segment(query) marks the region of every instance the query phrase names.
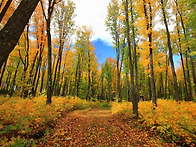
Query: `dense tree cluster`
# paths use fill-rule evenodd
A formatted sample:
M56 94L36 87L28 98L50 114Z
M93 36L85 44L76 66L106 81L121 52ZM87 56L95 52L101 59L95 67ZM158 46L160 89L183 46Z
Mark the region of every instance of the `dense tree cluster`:
M157 103L156 98L167 98L190 101L194 100L196 93L195 58L195 35L196 31L195 24L195 2L191 0L121 0L111 0L108 6L108 14L106 20L106 25L112 36L115 50L116 50L116 59L111 58L107 58L104 64L99 65L94 51L95 49L91 41L93 33L91 28L84 26L76 29L74 19L75 4L70 0L65 1L55 0L37 0L31 1L27 0L23 0L19 3L11 0L6 1L2 0L0 4L0 47L0 87L1 93L7 93L11 96L15 94L25 98L31 96L35 96L41 94L47 94L47 104L51 103L51 99L52 95L60 96L73 95L87 100L94 99L111 101L117 99L120 103L123 100L132 101L133 105L134 114L138 115L138 100L151 100L156 107ZM180 56L180 66L174 66L176 56ZM71 37L75 32L76 36L75 42L72 42Z

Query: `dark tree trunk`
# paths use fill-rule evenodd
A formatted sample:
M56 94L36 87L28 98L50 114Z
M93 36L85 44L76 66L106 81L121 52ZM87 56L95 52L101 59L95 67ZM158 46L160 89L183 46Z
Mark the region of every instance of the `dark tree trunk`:
M104 78L102 74L101 79L101 93L100 100L103 99L104 95Z
M60 95L65 96L66 91L64 90L66 90L67 82L67 77L65 77L64 80L63 89L62 90L62 94Z
M34 98L36 95L37 90L39 82L40 76L41 70L40 72L41 68L41 66L38 71L37 81L36 81L32 95L33 95Z
M163 73L161 71L160 77L160 81L161 79L160 84L161 84L160 87L160 97L163 97L164 89L164 87L163 84L164 86L163 81Z
M75 91L74 95L77 96L78 96L79 89L80 77L80 55L78 55L78 60L76 68L75 79Z
M177 78L174 65L173 58L173 54L171 45L170 34L168 27L168 22L167 24L165 9L163 0L161 0L162 13L165 26L166 30L167 38L167 42L169 53L169 59L171 66L172 73L173 77L174 86L175 94L176 101L179 101L180 99L179 91L178 87Z
M54 94L55 96L55 89L57 85L56 79L57 73L59 62L60 60L58 56L57 60L54 72L53 84L52 87L54 91L53 90ZM55 64L55 63L54 62L54 64Z
M29 66L29 46L30 48L29 43L29 25L27 24L26 30L27 30L25 38L26 38L25 44L25 48L26 54L24 60L23 59L20 53L20 49L19 51L19 55L24 67L23 70L24 68L23 73L21 80L21 83L23 80L23 83L26 79L26 76L27 70ZM25 96L24 95L24 93L29 93L25 91L27 90L23 90L26 88L23 84L22 89L21 97Z
M91 74L90 65L90 61L91 63L90 57L90 53L88 50L88 89L87 93L86 100L90 100L91 84L91 75L90 72Z
M128 45L129 57L130 71L131 87L132 105L133 103L133 113L137 119L139 117L138 110L138 100L136 94L134 82L134 75L132 59L132 54L130 40L130 27L129 22L128 7L128 0L125 1L124 3L123 1L125 9L126 22L127 32L126 30L127 34L127 41Z
M121 73L120 72L120 67L121 69L120 64L120 50L119 39L119 35L117 31L116 32L115 36L116 40L116 57L117 61L116 59L117 71L117 97L119 102L122 102L121 93L120 78ZM116 23L115 29L117 30L117 25Z
M1 86L2 80L6 67L7 61L8 59L4 62L2 71L0 73L1 74L0 79L0 88Z
M47 33L48 49L48 72L47 87L47 99L46 104L51 104L52 102L52 73L51 69L52 63L52 49L51 40L50 25L50 20L51 19L47 20Z
M193 58L194 57L190 56L190 59L192 71L193 79L194 87L195 95L196 93L196 81L195 68ZM182 11L181 13L178 7L178 3L177 0L175 0L176 5L177 7L177 11L180 17L182 29L183 29L183 33L186 40L187 36L187 35L184 23L182 16ZM187 47L188 52L190 53L191 49L190 51L190 47ZM188 81L190 81L190 78L191 77L186 77L189 78ZM190 86L190 83L189 84Z
M186 52L186 56L185 54L186 58L186 64L187 72L187 76L186 78L186 74L184 62L182 53L181 40L180 35L180 31L178 27L179 26L177 18L177 14L176 12L176 17L177 29L178 35L179 47L181 60L182 64L184 79L184 86L185 96L185 100L188 101L193 99L191 84L190 77L189 68L187 58L187 50ZM182 18L181 19L181 20L183 26ZM183 29L185 29L184 26L183 27ZM188 81L188 85L187 87L187 83ZM178 12L178 7L177 10ZM180 15L181 17L181 12ZM185 33L185 30L184 31Z
M8 75L6 79L6 83L5 81L6 85L5 87L3 87L3 90L8 91L10 84L12 73L9 69L8 71Z
M148 34L149 42L150 58L150 67L151 83L151 87L152 97L152 101L155 106L157 106L156 93L155 86L154 73L153 58L152 42L152 10L150 1L149 4L148 2L149 8L150 22L148 22L147 9L146 11L145 2L144 0L144 9L146 20L148 24L147 25L147 31L151 32Z
M29 73L29 77L27 81L27 84L30 84L32 79L33 74L33 70L35 66L36 60L37 60L38 52L36 52L32 65ZM24 98L26 98L28 95L28 89L25 89L24 92L23 96L24 94Z
M167 88L168 82L167 81L168 75L168 71L169 61L167 55L166 56L166 68L165 81L165 90L164 95L166 100L167 98Z
M57 62L55 68L54 76L53 85L54 93L55 95L59 95L61 94L57 91L59 91L59 87L60 75L61 65L62 57L62 53L64 41L63 43L61 38L59 38L60 40L60 45L58 55Z
M43 86L44 82L45 70L46 69L45 62L43 62L42 71L41 84L40 89L40 93L43 93L43 89L44 85Z
M95 82L94 83L95 79L94 81L95 73L93 71L91 75L92 82L90 83L92 83L91 86L91 97L95 98L96 96L97 98L96 92L97 94L98 88L95 88L94 84ZM98 85L99 85L99 84L98 83Z
M60 84L59 86L60 78L61 65L62 59L62 51L63 47L62 45L59 55L59 62L57 76L56 85L55 92L56 90L56 95L59 96L60 94Z
M108 97L107 102L110 102L112 99L112 92L111 83L108 83Z
M15 83L16 79L17 71L18 73L18 68L20 64L20 60L19 60L17 65L15 73L12 81L12 85L10 91L10 97L12 97L14 90Z
M135 73L135 90L137 99L139 100L139 96L138 81L138 70L137 61L137 57L136 42L135 35L134 20L133 8L133 4L132 0L130 0L131 6L130 10L131 8L131 19L132 25L131 23L132 35L133 47L134 51L133 49L134 53L134 59Z
M184 80L184 89L185 95L185 99L186 101L189 96L187 86L187 80L185 70L183 56L180 48L180 56L182 65Z
M152 92L151 83L151 79L152 78L148 77L148 84L149 90L148 88L149 96L149 100L152 100ZM149 77L149 74L148 75Z
M126 72L126 85L127 85L126 89L127 101L130 102L131 102L130 89L130 83L129 79L128 72Z
M56 0L48 0L48 4L47 17L46 15L42 1L41 2L42 9L44 17L45 17L47 30L46 29L47 35L48 51L48 70L47 87L47 97L46 104L51 104L52 102L53 87L52 86L52 49L51 32L51 25L50 27L51 23L52 15L54 8L55 3L56 5Z
M155 106L157 106L156 93L155 87L154 74L153 58L152 40L152 10L150 1L148 4L149 10L149 15L150 15L148 19L148 13L147 15L148 9L147 11L147 7L146 3L147 4L145 0L143 0L144 11L146 22L146 26L148 33L149 31L148 36L149 45L150 59L150 75L151 89L152 97L152 101Z
M190 77L189 68L187 56L186 55L186 62L187 74L188 88L188 96L190 96L186 99L185 100L189 101L193 101L192 89L191 84ZM187 55L187 51L186 54Z
M42 57L42 53L44 48L41 44L40 47L39 59L38 57L36 67L33 80L32 85L31 93L34 97L36 95L35 92L35 87L37 76L38 73L41 67Z
M9 55L12 51L16 45L23 31L31 16L37 5L39 1L40 0L22 0L20 4L8 21L4 27L0 32L0 69L2 65L5 62Z

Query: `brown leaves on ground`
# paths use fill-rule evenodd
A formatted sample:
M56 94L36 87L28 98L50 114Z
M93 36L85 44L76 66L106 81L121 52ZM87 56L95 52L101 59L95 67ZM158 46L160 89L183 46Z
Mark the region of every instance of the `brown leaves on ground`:
M92 110L75 111L67 115L63 118L57 122L56 126L48 135L47 142L37 145L40 146L86 146L126 146L132 146L136 147L147 146L176 146L173 144L164 143L161 138L146 131L138 128L134 119L126 120L122 117L118 116L113 116L110 110L94 109L90 109Z

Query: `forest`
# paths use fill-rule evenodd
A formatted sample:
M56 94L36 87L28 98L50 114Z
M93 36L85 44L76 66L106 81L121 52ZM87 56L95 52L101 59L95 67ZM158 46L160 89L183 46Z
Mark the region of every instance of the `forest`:
M110 0L107 9L107 16L105 20L105 24L113 39L113 48L116 53L116 58L109 57L101 65L95 52L96 48L92 42L93 31L91 26L75 26L76 4L71 0L0 0L0 146L119 146L196 146L196 73L195 69L196 53L196 0Z

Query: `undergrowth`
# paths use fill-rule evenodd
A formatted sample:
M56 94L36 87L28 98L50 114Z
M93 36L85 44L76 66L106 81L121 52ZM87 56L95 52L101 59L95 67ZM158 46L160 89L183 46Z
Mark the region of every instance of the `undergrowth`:
M69 111L86 109L94 106L97 104L94 102L87 102L87 101L72 97L52 97L52 104L46 105L46 96L40 96L32 99L23 99L19 97L13 97L9 99L8 97L1 97L0 100L0 137L0 146L25 146L30 144L32 145L36 143L36 139L43 137L45 134L48 126L52 126L58 118L60 118L64 113Z
M196 113L195 109L196 107L196 103L190 102L182 102L179 104L172 100L162 100L158 99L158 105L155 109L151 101L145 101L139 102L139 107L138 112L139 110L140 120L143 122L142 125L152 131L154 131L158 132L161 136L163 138L169 142L173 142L173 141L180 145L183 145L194 146L196 142L195 143L196 137ZM112 106L112 113L115 114L125 115L127 117L131 117L133 116L132 111L132 103L128 102L118 103L113 101Z

